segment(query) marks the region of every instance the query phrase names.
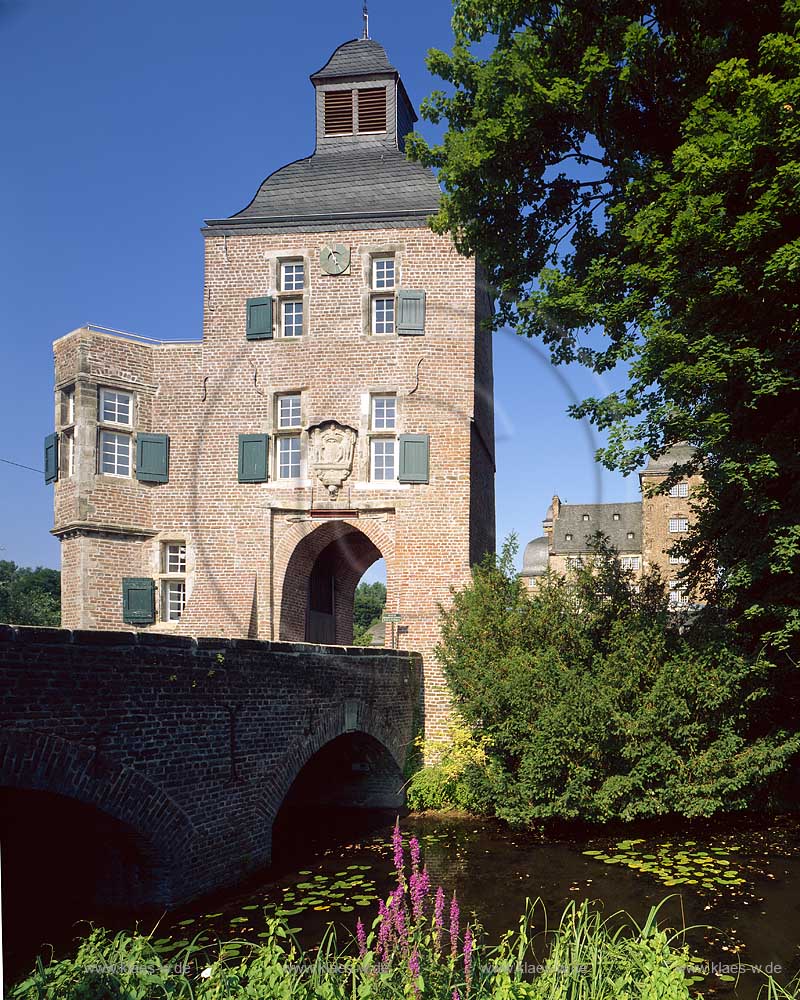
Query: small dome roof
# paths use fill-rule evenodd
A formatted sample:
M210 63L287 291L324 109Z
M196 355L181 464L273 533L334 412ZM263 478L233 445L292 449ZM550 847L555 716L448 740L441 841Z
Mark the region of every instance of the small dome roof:
M525 577L535 577L543 575L548 570L549 546L549 539L545 536L541 536L530 541L526 546L523 557L523 567L521 575Z

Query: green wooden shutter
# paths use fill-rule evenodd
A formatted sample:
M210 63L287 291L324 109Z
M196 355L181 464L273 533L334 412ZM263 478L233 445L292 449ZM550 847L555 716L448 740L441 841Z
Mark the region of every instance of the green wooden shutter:
M163 483L168 482L169 464L169 436L164 434L151 434L139 433L137 437L136 470L136 478L141 481Z
M155 620L155 580L147 578L123 578L122 583L123 611L123 621L132 624L152 624Z
M398 478L399 482L416 483L429 483L429 434L406 434L399 437L399 471Z
M398 335L423 335L425 331L425 291L400 290L397 294L397 322L396 327Z
M243 483L258 482L266 482L268 475L268 458L269 436L265 434L241 434L239 438L238 480Z
M44 445L44 474L46 483L51 483L57 481L59 470L59 448L58 433L52 433L45 438Z
M256 297L247 299L246 308L246 339L273 339L273 299L269 297Z

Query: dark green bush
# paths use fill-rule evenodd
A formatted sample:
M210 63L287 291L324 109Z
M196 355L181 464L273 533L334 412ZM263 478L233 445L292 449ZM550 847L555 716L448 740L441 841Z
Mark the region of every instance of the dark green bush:
M442 612L442 641L437 651L462 717L483 747L482 779L476 780L474 766L462 769L472 788L483 788L484 809L517 825L548 818L578 818L589 821L628 820L672 814L694 817L764 805L800 748L795 703L782 668L738 645L735 636L707 609L695 609L688 619L669 610L662 580L651 573L636 584L612 550L597 538L592 563L563 577L549 573L529 594L513 568L514 542L507 543L500 558L490 557L474 570L471 583L453 595L452 605ZM416 777L413 794L455 796L453 781L443 784L433 775ZM449 768L447 751L439 768Z

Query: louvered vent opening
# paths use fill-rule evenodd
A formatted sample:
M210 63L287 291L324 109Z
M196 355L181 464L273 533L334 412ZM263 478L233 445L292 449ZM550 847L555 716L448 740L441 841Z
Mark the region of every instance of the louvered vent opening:
M359 89L357 93L358 97L358 133L386 132L386 89L381 87L376 89Z
M324 95L324 119L326 136L352 134L353 130L353 96L352 91L327 91Z

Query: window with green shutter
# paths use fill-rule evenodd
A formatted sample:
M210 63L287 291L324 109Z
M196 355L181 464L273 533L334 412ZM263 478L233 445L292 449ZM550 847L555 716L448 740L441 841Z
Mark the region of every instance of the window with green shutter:
M273 339L273 299L269 297L256 297L247 299L246 306L246 339Z
M137 437L137 447L136 478L141 481L148 482L164 483L168 482L169 468L169 436L164 434L153 434L139 433Z
M149 624L155 622L155 580L147 578L122 578L123 621L130 624Z
M412 483L429 483L429 434L405 434L399 436L399 467L398 478L399 482Z
M58 478L59 464L58 433L52 433L45 438L44 445L44 474L46 483L56 482Z
M239 440L238 481L244 483L263 482L267 481L268 473L268 462L269 436L265 434L241 434Z
M424 291L400 290L397 293L397 307L396 332L400 335L424 335L425 329L426 295Z

